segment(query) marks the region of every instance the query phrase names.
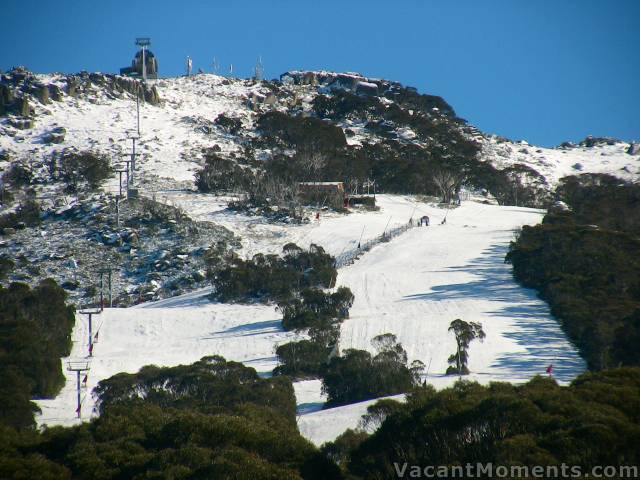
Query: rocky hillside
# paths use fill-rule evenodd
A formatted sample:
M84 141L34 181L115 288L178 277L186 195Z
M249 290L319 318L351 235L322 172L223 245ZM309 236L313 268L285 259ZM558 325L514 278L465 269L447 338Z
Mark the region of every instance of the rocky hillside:
M445 196L442 183L456 195L472 192L484 195L488 202L540 207L550 203L557 182L564 176L592 172L611 174L635 182L640 172L639 146L610 139L589 138L577 145L567 143L552 150L484 134L458 116L442 97L422 94L396 82L349 73L294 71L283 74L278 81L256 81L208 75L162 79L143 87L129 78L97 73L35 75L21 68L0 76L0 168L3 173L0 188L0 247L6 279L32 281L48 275L60 280L79 300L95 294L96 271L113 262L122 266L118 278L123 304L162 296L201 284L205 250L212 245L221 250L231 248L234 236L220 226L190 221L188 212L162 205L165 193L179 188L234 196L243 199L254 214L277 210L291 216L288 208L296 201L294 185L300 181L343 181L351 193L375 182L377 191ZM137 108L141 112L135 178L129 185L139 198L119 205L121 218L117 219L115 199L122 175L126 191L128 175L123 175L138 125Z

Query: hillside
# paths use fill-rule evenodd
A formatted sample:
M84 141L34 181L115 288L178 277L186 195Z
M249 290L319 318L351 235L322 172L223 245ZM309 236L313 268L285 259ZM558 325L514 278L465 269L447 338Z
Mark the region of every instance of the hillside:
M47 231L57 230L44 256L38 244L46 233L18 231L10 255L27 259L16 266L15 279L36 281L47 274L62 283L91 283L89 275L99 267L88 253L95 247L112 263L120 262L113 245L136 257L134 261L114 277L118 290L131 292L117 301L124 305L175 294L203 286L201 273L192 279L183 266L202 272L206 267L202 260L206 248L213 243L241 241L246 255L264 250L255 238L277 236L278 227L256 213L275 212L286 220L290 214L286 188L249 202L244 218L236 208L230 221L225 221L228 205L268 177L283 182L318 180L343 181L348 191L363 192L363 183L374 181L379 192L442 195L433 176L440 171L454 172L460 195L480 194L494 204L546 207L561 176L590 172L609 173L630 180L637 179L640 166L638 152L628 144L608 139L588 139L581 144L547 149L484 134L455 115L454 109L438 96L423 95L396 82L328 72L290 72L281 76L281 82L235 79L206 74L158 80L139 93L141 137L137 140L136 179L131 184L143 197L186 209L190 217L202 221L212 220L223 229L201 223L200 234L183 221L182 211L122 206L125 228L115 226L118 173L131 150L130 136L136 135L136 82L122 77L96 73L37 75L18 69L1 76L0 169L5 173L1 214L13 212L29 198L35 198ZM64 160L86 152L103 157L111 166L101 187L110 197L78 187L78 173L65 166ZM127 217L151 216L176 234L173 239L137 248L128 238L146 236L127 225ZM192 194L198 173L204 171L223 176L215 198ZM65 273L67 262L79 265L74 276ZM86 224L93 225L86 242L80 233ZM216 215L208 208L211 200L220 206ZM157 263L166 259L165 271L157 271ZM72 296L80 301L85 293L72 290ZM169 252L162 258L153 255L153 250ZM205 205L206 219L197 205ZM229 230L240 235L234 241Z
M146 364L174 366L215 354L250 365L267 377L278 364L276 347L307 335L282 330L281 312L270 304L229 304L210 301L212 274L234 254L247 258L257 254L279 253L290 241L304 248L316 243L336 258L423 214L431 217L431 227L414 228L389 241L378 244L351 265L341 265L336 286L348 286L356 296L349 318L341 325L339 349L372 349L371 338L383 333L395 333L411 360L421 360L426 368L420 379L441 389L458 378L445 375L447 359L457 348L447 326L456 318L483 323L485 341L472 343L469 353L470 378L485 384L494 381L525 382L553 363L557 381L567 383L584 371L586 366L543 301L516 282L504 257L517 229L539 223L561 177L593 171L636 182L640 174L637 146L615 140L594 138L549 149L484 134L458 116L445 100L387 80L327 72L287 72L277 81L255 81L204 74L158 80L140 90L130 79L97 73L39 75L16 69L0 78L0 168L3 173L0 255L13 263L2 282L21 281L33 284L49 276L60 282L77 306L97 305L101 270L113 266L113 306L97 317L100 340L95 347L81 412L84 419L95 415L91 387L122 371L133 373ZM318 444L357 422L363 408L349 406L318 412L325 399L318 380L308 379L295 383L301 432ZM362 194L375 187L377 207L329 208L324 203L306 204L295 195L297 182L343 182L349 194ZM75 386L71 377L56 399L40 400L39 424L75 424ZM140 92L140 136L137 140L135 180L122 186L132 198L115 200L137 127L136 92ZM77 313L70 360L87 358L88 347L86 316Z

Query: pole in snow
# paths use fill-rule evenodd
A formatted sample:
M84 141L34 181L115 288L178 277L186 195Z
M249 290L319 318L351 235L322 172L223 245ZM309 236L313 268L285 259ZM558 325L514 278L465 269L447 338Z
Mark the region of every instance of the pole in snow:
M92 311L86 310L88 311L79 311L79 313L88 316L88 321L89 353L89 357L93 356L92 355L93 349L93 343L94 343L93 339L92 316L96 314L100 314L102 310L90 310Z
M67 365L67 370L76 373L77 395L77 409L76 407L77 418L81 418L81 406L82 402L81 395L81 382L80 378L82 372L88 372L90 369L89 362L85 361L70 361Z

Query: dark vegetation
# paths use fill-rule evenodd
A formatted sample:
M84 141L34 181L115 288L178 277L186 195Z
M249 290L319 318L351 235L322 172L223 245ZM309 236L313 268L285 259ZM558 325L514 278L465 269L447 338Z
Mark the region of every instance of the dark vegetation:
M465 375L470 372L467 366L468 360L468 349L471 342L476 339L483 340L486 336L481 324L476 322L466 322L460 319L452 321L448 330L454 333L456 342L456 352L451 355L448 359L449 366L446 372L447 375Z
M334 293L326 293L319 289L311 288L304 289L295 296L279 303L278 308L283 312L283 326L285 330L308 331L310 339L291 342L279 346L275 351L281 364L273 371L277 375L287 375L295 377L316 376L322 375L331 355L335 350L339 335L340 323L346 318L354 299L352 292L347 287L339 287Z
M407 354L395 336L391 334L384 334L373 338L372 342L377 352L376 356L364 350L347 349L341 356L336 356L331 359L322 373L323 385L323 392L327 394L327 407L339 406L384 396L407 392L414 386L418 384L424 365L418 361L414 361L411 365L407 365Z
M40 204L34 199L28 198L21 202L13 212L8 212L0 216L0 233L3 233L4 229L10 228L17 229L38 225L41 221L41 211Z
M564 178L558 190L558 198L570 206L570 211L554 208L548 212L541 225L523 228L516 242L512 242L507 259L513 264L515 277L526 286L537 289L550 306L568 335L576 344L592 370L625 365L640 365L640 352L637 341L640 336L640 187L606 175L587 174L582 176Z
M94 391L100 413L105 413L108 409L116 406L131 408L136 406L153 405L163 408L190 410L212 415L233 412L242 413L242 409L248 406L260 407L269 410L274 422L283 422L295 427L296 405L291 382L283 377L264 379L260 378L254 369L237 362L227 361L218 355L204 358L194 364L169 367L145 366L136 374L121 373L100 382Z
M62 153L57 166L54 162L52 168L54 172L58 168L59 177L66 182L68 191L73 192L77 192L80 187L85 186L91 190L95 190L105 180L113 175L114 171L108 158L104 155L88 151L74 152L76 151L65 151Z
M369 437L350 431L322 449L354 478L379 479L398 478L393 463L425 466L430 465L460 465L492 462L496 465L517 466L558 466L562 464L582 466L584 472L596 465L637 465L640 461L640 368L625 368L580 376L568 387L559 387L553 379L537 377L521 387L503 383L494 383L485 387L476 383L459 382L453 387L437 392L431 387L416 388L408 397L406 404L396 404L383 409L385 419L379 429ZM409 469L404 477L411 478Z
M195 182L196 186L200 192L207 193L215 192L219 193L226 192L235 192L248 189L250 185L252 178L251 172L237 165L233 160L220 157L216 152L208 152L205 156L205 164L203 168L197 172Z
M99 419L73 428L49 428L41 434L16 432L0 425L0 478L89 478L93 479L156 478L195 479L225 478L244 479L341 479L338 468L298 433L295 421L295 400L291 383L287 378L260 379L255 370L219 357L206 357L192 365L171 368L145 367L137 374L120 374L101 382L97 388L101 412Z
M325 330L333 328L348 316L348 309L352 306L354 299L352 292L346 287L341 287L332 293L326 293L319 289L311 288L305 288L300 293L300 298L295 298L279 305L283 315L283 327L287 330L316 329Z
M276 290L279 296L278 307L283 315L283 327L287 330L306 332L310 338L279 345L276 351L280 364L274 371L275 376L284 375L296 378L321 377L323 381L323 389L328 396L327 406L336 406L407 391L419 381L419 375L425 365L415 361L411 366L407 365L407 355L393 334L378 335L372 342L378 354L372 355L366 351L351 349L340 355L338 344L341 323L348 316L355 297L347 287L341 287L330 293L314 287L291 281L287 289ZM293 257L299 262L303 251L294 245L290 244L285 247L285 261ZM275 274L281 282L284 276L276 270ZM331 285L335 280L335 273L331 273ZM267 284L272 282L269 272ZM304 265L299 271L304 271Z
M258 254L248 261L234 255L227 259L227 265L216 273L213 279L215 290L214 296L223 302L246 301L278 301L293 297L295 292L305 288L319 287L326 288L333 286L337 273L334 264L334 259L319 246L312 244L307 251L294 244L288 244L283 247L283 256Z
M380 96L358 94L338 89L329 94L316 96L312 104L314 116L303 116L294 109L290 112L270 111L260 114L256 122L259 137L248 139L250 149L263 148L271 150L271 157L265 162L250 162L256 168L242 170L222 162L206 164L198 176L201 180L198 184L201 191L246 191L248 197L243 207L257 207L263 209L268 205L288 209L295 217L295 206L305 201L297 195L297 183L308 181L342 181L349 191L357 184L370 179L375 180L378 192L436 195L441 194L435 177L438 172L456 173L460 186L489 192L502 204L513 204L525 206L547 206L549 201L548 188L544 177L530 167L517 164L501 170L477 159L480 145L462 133L467 122L455 116L454 110L440 97L418 94L415 90L397 85L383 94L395 103L383 103ZM363 124L366 131L379 137L378 143L363 142L361 146L348 146L345 135L354 134L336 124L349 120ZM396 134L398 128L410 128L425 147L404 140ZM222 179L222 184L207 181L210 177ZM251 180L244 183L235 179L243 175ZM451 194L447 201L456 200ZM222 125L231 121L222 119Z
M0 287L0 423L17 428L30 427L34 425L33 414L39 408L29 400L33 397L42 398L54 396L64 384L64 376L62 372L60 358L69 355L71 347L71 332L74 322L74 308L65 304L66 294L63 289L51 280L45 280L33 289L22 283L13 283L6 287Z

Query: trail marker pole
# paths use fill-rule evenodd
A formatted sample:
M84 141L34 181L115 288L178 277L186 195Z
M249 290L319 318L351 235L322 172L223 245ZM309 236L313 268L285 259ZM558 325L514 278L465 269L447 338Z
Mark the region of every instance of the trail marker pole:
M383 237L385 236L386 232L387 229L389 224L392 217L393 216L390 216L388 221L383 232Z

